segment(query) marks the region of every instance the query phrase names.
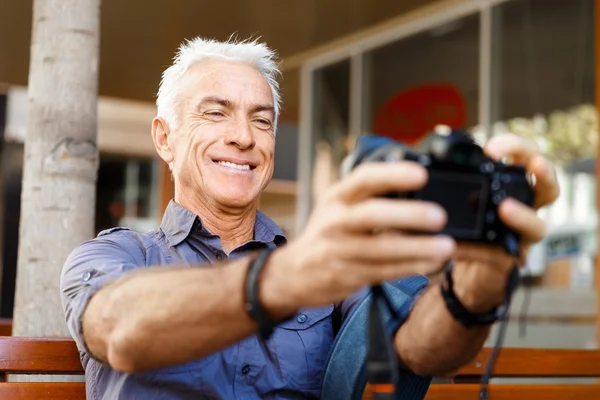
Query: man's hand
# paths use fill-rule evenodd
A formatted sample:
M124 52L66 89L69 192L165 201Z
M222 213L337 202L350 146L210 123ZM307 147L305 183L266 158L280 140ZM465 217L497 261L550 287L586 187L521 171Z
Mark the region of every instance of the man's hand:
M475 326L467 329L450 314L441 293L439 283L432 283L416 302L410 314L395 336L395 345L402 364L408 369L418 374L430 376L446 376L454 373L480 351L489 334L490 326ZM522 238L521 251L524 259L529 247L543 237L545 230L544 222L535 215L537 209L554 201L558 195L559 191L553 168L550 162L540 155L533 144L515 135L504 135L493 138L485 147L487 155L497 160L507 157L514 163L525 165L528 172L533 173L537 181L535 187L536 204L531 208L507 198L499 207L499 214L503 222L520 233ZM506 300L506 285L515 260L501 248L489 246L458 243L454 256L455 265L453 272L454 291L465 307L475 314L489 312Z
M521 254L520 265L524 265L529 247L543 238L545 234L545 223L535 214L538 209L553 202L559 196L559 189L554 168L549 160L540 155L534 143L512 134L493 137L483 149L489 157L499 160L506 157L511 164L519 164L525 166L527 171L535 176L535 206L531 208L509 197L501 203L499 209L499 216L506 225L520 233L522 240L520 248ZM454 276L455 292L466 308L475 313L481 313L489 311L505 301L507 280L515 261L504 249L458 242L456 253L454 257L455 263Z
M443 208L437 204L411 200L387 199L378 196L397 190L403 192L417 190L425 185L427 178L426 170L418 164L410 162L394 163L373 163L361 165L323 194L313 212L306 228L298 239L274 253L264 272L260 296L265 308L275 315L284 315L295 310L299 306L318 306L340 301L362 287L417 274L428 274L438 270L455 251L455 243L450 237L425 233L440 230L445 224L447 219ZM409 231L422 231L418 234L408 234ZM282 301L289 302L282 306Z

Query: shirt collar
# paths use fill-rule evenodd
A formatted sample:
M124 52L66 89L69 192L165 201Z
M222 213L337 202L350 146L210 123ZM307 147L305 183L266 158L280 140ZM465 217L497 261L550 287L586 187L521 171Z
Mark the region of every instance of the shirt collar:
M190 234L194 233L200 236L211 237L217 236L207 230L203 225L200 218L195 214L171 200L168 205L163 216L160 228L165 235L168 241L170 246L176 246L186 239ZM273 243L279 246L286 242L286 238L284 233L279 226L262 212L257 211L254 229L254 241L264 243Z
M192 229L199 219L195 214L171 200L168 205L163 216L160 229L162 230L171 246L176 246L188 237L192 230Z

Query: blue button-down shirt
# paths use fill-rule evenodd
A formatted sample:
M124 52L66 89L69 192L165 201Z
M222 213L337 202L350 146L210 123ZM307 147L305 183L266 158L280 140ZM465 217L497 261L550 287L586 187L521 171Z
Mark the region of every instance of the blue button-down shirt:
M61 279L61 291L68 327L79 348L82 362L85 369L87 398L91 400L150 399L320 399L323 372L334 337L335 314L342 319L359 298L358 294L336 308L332 305L301 310L291 319L279 325L266 344L275 361L270 361L255 335L209 356L185 364L150 372L127 374L112 370L109 366L93 358L84 343L82 331L82 314L91 297L104 285L128 272L148 266L176 264L186 264L192 267L208 267L220 260L237 258L250 250L267 246L281 246L287 241L279 226L258 211L254 229L254 240L232 251L229 256L223 251L219 237L210 233L196 215L172 201L166 211L159 229L143 234L124 228L115 228L100 233L97 238L84 243L74 250L66 262Z

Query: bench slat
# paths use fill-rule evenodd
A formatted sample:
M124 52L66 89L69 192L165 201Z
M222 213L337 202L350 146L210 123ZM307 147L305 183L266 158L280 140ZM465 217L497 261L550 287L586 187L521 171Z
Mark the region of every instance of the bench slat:
M0 372L9 373L36 374L82 374L83 370L77 349L73 340L69 339L53 338L34 338L0 337Z
M489 386L490 399L497 400L533 399L540 400L563 400L567 399L588 400L596 400L600 398L600 385L560 384L494 384ZM479 400L480 384L432 384L426 396L425 400Z
M502 348L497 360L493 375L497 377L600 377L600 350ZM83 374L78 351L73 340L58 338L36 338L0 337L0 372L9 373L50 374ZM495 400L513 400L517 398L532 398L550 400L572 398L583 400L600 398L600 385L512 384L490 384L490 393ZM27 383L0 383L0 399L7 398L18 400L24 399L85 399L85 383L59 382L45 383L41 382ZM432 384L426 400L449 399L478 399L480 387L478 383ZM460 370L457 380L461 378L473 379L483 373L491 350L486 348L477 356L475 360Z
M29 400L33 399L40 400L86 400L85 385L83 382L52 382L51 384L39 382L27 383L14 383L0 383L0 399L21 400Z
M600 377L600 350L592 350L525 348L504 348L500 351L493 370L493 376L499 377ZM478 355L475 360L459 370L458 379L462 376L478 376L483 374L492 349L485 348Z

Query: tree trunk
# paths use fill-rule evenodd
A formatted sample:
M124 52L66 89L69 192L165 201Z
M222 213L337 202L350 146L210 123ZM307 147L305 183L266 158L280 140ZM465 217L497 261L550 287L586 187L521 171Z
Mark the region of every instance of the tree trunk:
M96 183L98 163L97 139L97 113L100 0L34 0L34 7L28 92L29 102L28 127L25 146L18 260L13 336L36 336L59 337L69 336L64 319L59 292L59 283L62 266L69 253L80 243L92 237L94 232Z

